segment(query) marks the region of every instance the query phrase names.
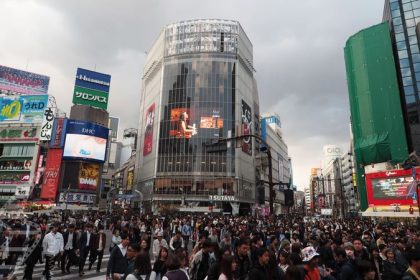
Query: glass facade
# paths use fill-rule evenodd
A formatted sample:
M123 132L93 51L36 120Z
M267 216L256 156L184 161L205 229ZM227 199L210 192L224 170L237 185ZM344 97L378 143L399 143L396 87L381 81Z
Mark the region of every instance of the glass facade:
M171 24L165 27L146 58L143 80L143 92L141 102L138 151L144 151L139 155L136 167L138 186L146 201L150 199L156 211L168 202L176 205L189 203L205 207L212 205L210 195L235 197L235 202L248 204L248 209L255 201L256 173L254 163L256 145L251 137L239 142L213 146L208 145L218 139L233 137L246 133L253 134L259 119L258 96L252 63L252 45L238 22L226 20L193 20Z
M385 4L384 17L384 21L389 21L393 36L394 51L396 58L399 71L400 89L403 94L402 99L404 105L406 122L410 150L420 151L420 62L419 39L416 30L420 21L420 0L387 0Z

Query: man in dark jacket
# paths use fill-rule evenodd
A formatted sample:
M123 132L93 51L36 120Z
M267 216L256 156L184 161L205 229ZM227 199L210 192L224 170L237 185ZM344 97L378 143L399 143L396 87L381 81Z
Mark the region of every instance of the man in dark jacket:
M91 270L93 264L96 260L97 259L98 261L96 269L96 272L100 272L101 265L105 247L106 245L106 235L103 230L103 226L99 225L98 229L100 231L94 234L93 242L90 253L89 264L89 270Z
M236 248L236 259L238 267L237 272L237 278L238 280L242 280L246 278L248 274L252 267L252 265L251 260L249 254L250 247L249 242L247 239L243 238L237 241Z
M122 241L118 246L116 246L112 249L108 264L106 275L106 279L109 280L116 278L116 277L121 278L125 272L126 272L128 263L127 262L127 249L129 243L129 239L128 235L124 232L120 234Z
M406 254L406 257L409 264L409 267L402 277L402 280L416 280L420 279L420 250L418 249L411 249L413 250L409 250Z
M79 242L80 257L79 268L79 275L81 278L84 274L84 266L91 247L92 247L93 242L92 225L88 224L86 226L86 231L81 234Z
M257 261L254 265L253 269L250 271L249 276L249 280L269 280L271 279L270 274L268 269L268 265L270 258L269 252L267 248L263 247L262 247L260 248L259 248L255 251L257 259Z
M77 234L75 231L75 225L71 224L68 227L67 231L63 234L64 245L63 246L64 251L61 260L61 267L62 273L70 273L70 269L71 265L75 264L77 260L77 257L75 252L77 249Z

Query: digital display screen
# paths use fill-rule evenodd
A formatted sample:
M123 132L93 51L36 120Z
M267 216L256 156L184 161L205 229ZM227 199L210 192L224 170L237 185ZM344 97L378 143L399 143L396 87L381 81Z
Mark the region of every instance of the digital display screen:
M105 160L106 149L107 143L107 139L94 136L77 134L67 134L66 137L63 158L72 158L89 159L101 161Z
M416 191L416 186L412 176L405 176L401 177L394 177L388 178L372 179L372 183L373 197L375 199L405 199L413 197Z

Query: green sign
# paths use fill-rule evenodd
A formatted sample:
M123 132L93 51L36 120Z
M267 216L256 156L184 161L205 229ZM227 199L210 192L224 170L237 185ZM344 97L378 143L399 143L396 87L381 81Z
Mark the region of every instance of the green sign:
M108 100L108 93L77 86L75 86L73 98L73 104L77 104L86 105L94 107L103 109L107 110Z

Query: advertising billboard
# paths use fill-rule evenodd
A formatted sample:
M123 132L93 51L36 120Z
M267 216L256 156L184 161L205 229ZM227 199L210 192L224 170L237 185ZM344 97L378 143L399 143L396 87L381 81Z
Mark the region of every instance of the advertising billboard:
M43 177L44 179L41 190L41 194L40 197L44 199L55 199L57 192L58 185L60 176L61 163L62 157L62 149L50 149L47 156L45 169Z
M128 167L127 178L127 187L126 189L127 191L132 190L134 183L134 166L133 166L129 168Z
M153 103L148 109L146 113L145 130L144 143L143 152L143 156L146 156L152 152L153 138L153 131L155 112L155 103Z
M241 119L242 125L242 135L248 135L252 134L252 128L253 124L252 119L252 112L250 107L243 99L242 101ZM252 139L251 137L247 137L242 139L242 151L250 155L252 155Z
M115 117L109 117L108 126L108 127L110 130L110 138L114 140L116 140L118 137L119 122L119 118Z
M171 109L170 118L170 129L169 134L170 136L174 136L177 138L184 138L189 139L196 135L197 135L197 133L196 124L190 125L189 122L190 114L190 110L189 108L185 108L179 107L181 108L175 108Z
M99 183L100 165L95 163L88 163L84 162L80 164L79 181L79 189L83 190L96 191L97 187L98 187Z
M8 173L10 172L6 173L0 174L0 185L12 185L23 184L28 183L30 179L30 175L28 174L16 173L12 172Z
M209 112L210 113L203 112L203 114L200 119L200 126L198 127L205 129L218 129L223 128L223 118L221 112L222 111L218 109L214 109Z
M109 132L108 128L89 122L73 120L67 120L63 159L87 159L101 161L105 160L106 149Z
M59 198L59 202L64 203L77 203L88 204L92 204L94 203L96 199L96 195L95 194L83 193L76 193L70 192L72 193L60 193Z
M23 141L37 141L38 139L38 129L35 127L3 127L5 128L0 128L0 142L4 142Z
M107 110L109 90L111 77L110 75L88 70L80 68L77 69L73 99L73 104L77 104L86 105L94 107L103 109Z
M48 102L48 95L33 95L21 96L16 95L12 96L8 96L0 97L0 122L10 122L33 123L42 122L44 112Z
M383 172L378 172L365 174L367 190L368 203L376 206L381 205L388 206L392 204L409 205L415 204L418 196L417 191L417 182L413 177L412 170L391 170ZM416 176L420 176L420 168L416 168Z
M64 138L65 140L64 133L63 133L66 129L66 119L62 118L56 118L53 125L52 133L51 137L50 146L52 148L62 148L64 145Z
M48 105L44 112L40 135L40 140L43 141L50 141L55 117L57 108Z
M0 65L0 93L13 94L33 95L43 94L47 94L48 90L49 82L49 77L47 76L37 74L8 67Z

